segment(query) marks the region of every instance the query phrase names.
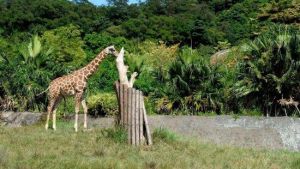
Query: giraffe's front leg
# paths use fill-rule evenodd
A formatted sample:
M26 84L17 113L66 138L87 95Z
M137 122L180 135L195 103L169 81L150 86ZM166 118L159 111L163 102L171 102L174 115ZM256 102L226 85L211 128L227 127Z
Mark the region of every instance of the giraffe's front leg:
M83 108L84 114L84 129L87 129L87 114L88 110L85 100L82 100L81 103Z
M56 114L59 102L60 102L61 98L57 98L53 107L53 111L52 115L53 121L52 126L53 130L56 130Z
M76 133L78 130L78 116L79 108L79 104L76 103L75 108L75 120L74 127Z
M78 115L80 108L80 104L82 96L82 93L78 93L77 95L76 93L75 100L75 121L74 126L75 132L78 132Z

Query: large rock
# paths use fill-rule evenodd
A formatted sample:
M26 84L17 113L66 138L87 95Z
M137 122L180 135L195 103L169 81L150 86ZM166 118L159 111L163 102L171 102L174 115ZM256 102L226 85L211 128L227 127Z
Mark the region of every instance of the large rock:
M219 51L211 56L210 60L210 64L212 65L216 65L218 63L223 63L224 61L227 57L231 51L230 49L227 49Z
M0 125L3 126L3 125L9 127L18 127L35 124L41 120L42 114L40 113L22 112L14 112L11 111L7 112L1 112L0 115Z

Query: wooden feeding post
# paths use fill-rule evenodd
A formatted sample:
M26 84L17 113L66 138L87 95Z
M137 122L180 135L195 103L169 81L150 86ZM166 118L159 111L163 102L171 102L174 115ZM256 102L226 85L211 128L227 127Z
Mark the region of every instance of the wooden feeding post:
M128 66L124 65L124 49L122 48L116 60L118 70L119 74L119 81L115 82L115 87L118 100L119 112L117 120L117 124L125 128L127 132L128 136L128 143L134 145L138 145L142 144L145 140L148 145L152 145L152 140L147 118L143 94L141 90L136 90L133 86L135 79L138 74L135 72L132 74L130 79L128 82L127 73Z

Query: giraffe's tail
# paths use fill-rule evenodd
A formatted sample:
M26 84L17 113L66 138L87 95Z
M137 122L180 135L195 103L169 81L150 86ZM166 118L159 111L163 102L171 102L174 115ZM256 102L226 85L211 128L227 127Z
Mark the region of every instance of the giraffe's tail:
M36 95L37 96L39 96L49 90L50 87L50 85L47 89Z

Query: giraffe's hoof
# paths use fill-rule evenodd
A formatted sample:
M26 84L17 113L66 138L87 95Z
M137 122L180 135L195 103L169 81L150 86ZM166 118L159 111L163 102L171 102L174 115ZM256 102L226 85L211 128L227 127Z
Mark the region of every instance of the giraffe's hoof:
M53 127L53 130L56 131L56 127Z
M45 130L48 130L48 125L45 125Z

